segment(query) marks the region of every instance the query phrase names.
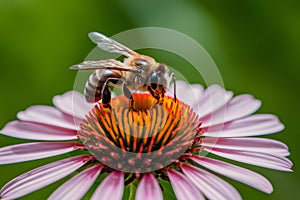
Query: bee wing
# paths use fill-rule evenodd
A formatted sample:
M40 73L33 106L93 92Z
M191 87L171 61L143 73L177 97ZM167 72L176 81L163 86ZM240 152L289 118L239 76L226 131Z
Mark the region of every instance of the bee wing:
M88 36L98 47L105 51L113 53L117 53L121 55L123 55L127 57L129 57L139 54L137 53L125 46L106 36L100 33L95 32L91 32Z
M112 59L106 59L108 60L90 61L85 61L79 64L71 66L70 69L75 70L90 70L105 69L116 70L125 71L129 71L135 73L141 73L141 70L136 68L130 67L119 61Z

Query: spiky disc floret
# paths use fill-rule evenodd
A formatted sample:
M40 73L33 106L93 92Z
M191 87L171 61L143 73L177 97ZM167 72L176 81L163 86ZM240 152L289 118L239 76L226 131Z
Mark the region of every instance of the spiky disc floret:
M162 104L156 104L156 100L149 94L133 94L134 104L134 108L129 108L129 102L125 97L121 96L113 99L111 103L111 108L104 108L101 103L97 104L88 114L85 121L81 126L81 130L79 133L79 137L83 142L86 147L99 161L109 167L120 171L127 172L141 173L158 170L173 163L186 153L192 151L192 147L200 142L201 130L200 126L201 124L197 114L194 113L189 106L179 101L175 102L173 98L169 97L164 97Z

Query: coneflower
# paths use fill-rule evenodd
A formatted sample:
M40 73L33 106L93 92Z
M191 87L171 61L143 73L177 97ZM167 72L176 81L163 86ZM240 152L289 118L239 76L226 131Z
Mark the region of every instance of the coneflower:
M261 103L250 95L240 95L232 98L232 92L226 91L218 85L213 85L204 90L201 85L189 85L182 81L177 81L177 102L172 97L172 93L164 98L163 103L159 104L148 94L134 94L134 109L130 108L128 100L122 96L113 98L111 102L111 108L104 108L101 102L94 105L86 104L82 95L72 90L60 96L53 97L56 108L48 106L33 106L18 114L19 120L8 123L1 132L8 136L39 141L3 147L0 150L1 164L15 163L49 157L75 151L81 154L41 166L15 178L2 187L0 194L1 199L15 199L42 188L71 174L77 172L74 176L52 193L49 199L81 199L90 189L95 184L99 184L93 194L91 199L123 199L124 189L128 185L131 189L130 199L163 199L167 193L165 185L170 183L177 199L233 199L242 199L236 189L224 180L222 176L228 177L251 186L266 193L271 193L273 189L269 181L260 174L215 158L209 158L209 153L232 160L262 167L285 171L291 171L292 163L285 157L289 155L287 146L279 141L254 136L269 134L281 131L284 127L275 115L267 114L252 114L260 107ZM196 96L192 98L186 95L188 91ZM101 175L105 176L101 182L97 181ZM222 175L219 177L210 171Z

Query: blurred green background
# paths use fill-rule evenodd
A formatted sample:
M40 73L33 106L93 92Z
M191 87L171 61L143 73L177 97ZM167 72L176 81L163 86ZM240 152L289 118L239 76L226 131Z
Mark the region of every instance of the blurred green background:
M1 129L8 121L15 120L17 112L35 104L51 105L51 98L56 95L72 89L76 73L68 69L70 65L83 61L89 52L95 47L88 39L87 32L98 31L110 36L132 28L151 26L170 28L181 32L193 38L204 46L216 63L222 75L226 88L235 92L235 94L250 93L264 103L259 113L273 113L279 116L286 127L280 134L268 136L286 142L290 148L291 154L290 158L294 163L294 173L288 173L248 166L247 167L265 175L273 183L274 191L271 196L234 181L230 181L241 193L244 199L299 199L300 191L299 155L300 151L299 113L300 55L300 1L258 0L198 1L194 0L186 1L164 0L140 1L136 0L118 1L112 1L80 0L76 1L66 0L62 1L54 0L0 0L0 86L1 90L0 115L0 125ZM19 174L58 158L51 158L38 161L32 161L21 164L15 164L0 166L0 186ZM57 187L64 181L59 182L24 197L21 199L44 199ZM18 143L23 140L0 136L1 146ZM178 65L177 61L173 63L168 55L168 65ZM164 60L164 53L162 55L157 60ZM192 82L197 82L195 78L191 77Z

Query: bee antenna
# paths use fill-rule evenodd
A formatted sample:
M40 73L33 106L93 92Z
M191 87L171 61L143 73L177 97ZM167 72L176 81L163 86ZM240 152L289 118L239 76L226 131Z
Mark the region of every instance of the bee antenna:
M175 104L177 100L176 93L176 78L174 73L172 73L171 76L174 83L174 96Z

